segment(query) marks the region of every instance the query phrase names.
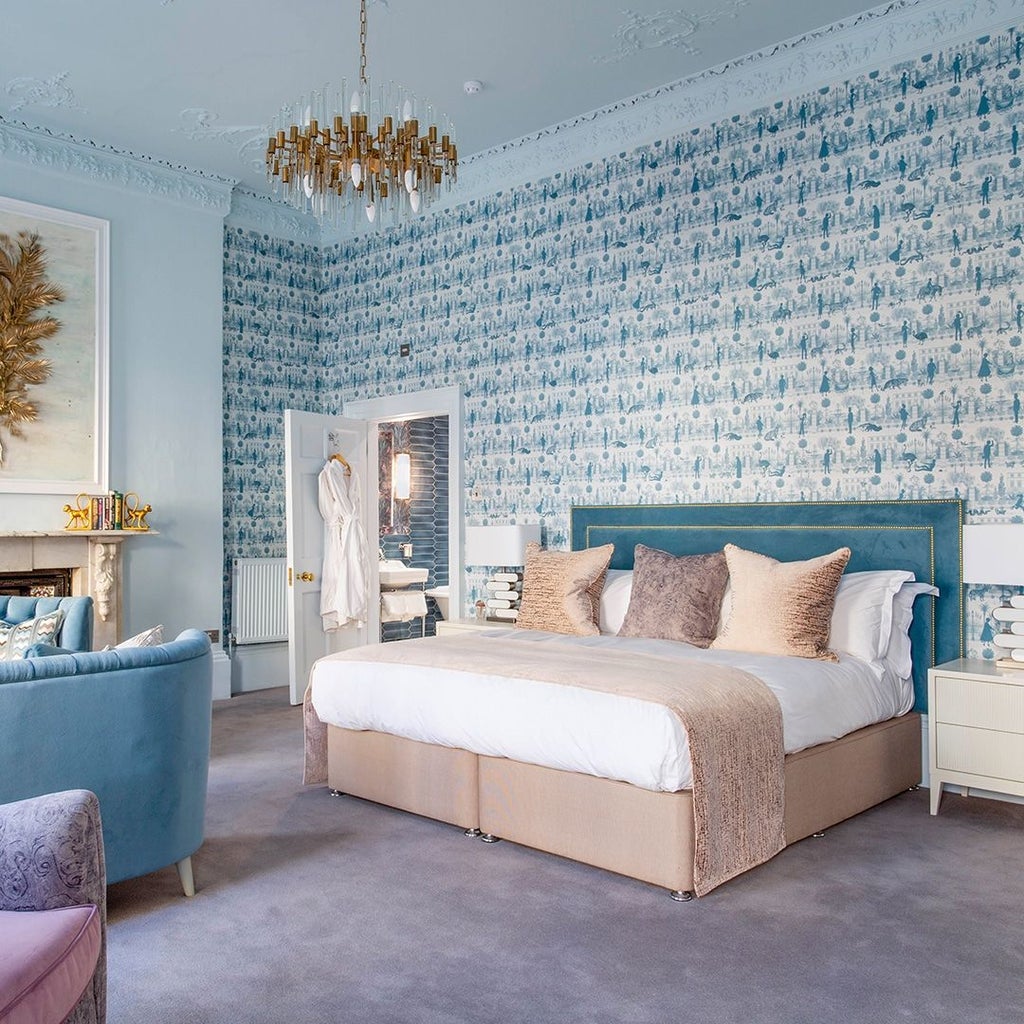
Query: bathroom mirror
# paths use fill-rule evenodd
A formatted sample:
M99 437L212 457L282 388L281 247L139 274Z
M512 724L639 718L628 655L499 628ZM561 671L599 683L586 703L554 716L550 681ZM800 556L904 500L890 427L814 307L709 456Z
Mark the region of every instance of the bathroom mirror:
M379 482L378 503L379 535L408 535L410 531L410 498L401 499L394 496L394 465L396 452L408 452L410 447L410 434L408 423L397 422L380 424L378 430L378 476Z

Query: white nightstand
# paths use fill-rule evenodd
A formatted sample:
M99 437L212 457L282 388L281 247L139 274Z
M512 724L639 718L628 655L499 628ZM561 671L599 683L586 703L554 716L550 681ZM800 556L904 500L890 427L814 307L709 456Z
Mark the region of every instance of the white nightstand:
M514 624L510 621L482 620L472 618L441 620L436 621L436 635L452 634L461 632L512 628Z
M964 796L972 788L1024 796L1024 670L1002 669L987 661L959 659L929 669L929 712L930 810L937 815L945 781L964 787Z

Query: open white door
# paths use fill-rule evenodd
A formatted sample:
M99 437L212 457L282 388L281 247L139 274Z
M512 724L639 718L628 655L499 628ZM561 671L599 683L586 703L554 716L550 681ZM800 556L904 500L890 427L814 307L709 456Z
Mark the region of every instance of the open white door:
M337 452L345 457L361 484L364 518L366 513L368 489L367 426L366 421L293 410L285 410L286 481L286 521L288 578L289 682L291 704L302 703L310 668L317 658L367 642L367 626L351 626L328 633L323 631L320 613L320 598L324 548L324 527L318 504L318 476L328 456ZM367 552L371 563L376 552Z

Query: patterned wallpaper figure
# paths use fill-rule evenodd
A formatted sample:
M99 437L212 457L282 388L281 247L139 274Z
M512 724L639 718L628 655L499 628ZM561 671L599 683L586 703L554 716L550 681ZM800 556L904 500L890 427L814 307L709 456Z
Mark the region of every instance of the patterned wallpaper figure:
M1010 28L706 125L395 229L317 251L323 262L309 277L316 312L302 341L316 370L311 398L327 409L346 399L459 383L466 391L467 512L472 520L544 519L548 544L564 546L572 503L964 497L971 521L1019 521L1024 513L1021 407L1024 323L1021 32ZM227 342L226 364L234 379L262 319L242 294L238 301L239 330ZM228 232L225 288L232 287L258 236ZM984 615L1002 592L972 588L967 634L979 654ZM251 478L231 506L251 501L250 488L275 495L274 474ZM256 384L290 371L270 358L249 365ZM271 293L293 292L274 272ZM411 357L399 358L399 343L411 343ZM243 542L229 531L229 551Z

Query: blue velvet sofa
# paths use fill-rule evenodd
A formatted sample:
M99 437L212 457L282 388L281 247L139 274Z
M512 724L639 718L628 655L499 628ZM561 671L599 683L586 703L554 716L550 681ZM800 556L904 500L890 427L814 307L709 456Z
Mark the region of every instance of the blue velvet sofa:
M88 596L52 597L0 596L0 622L18 624L53 611L59 608L64 614L56 641L57 646L68 651L81 652L89 651L92 647L94 616L92 598Z
M212 656L208 636L197 630L185 630L175 640L156 646L27 658L4 663L0 680L0 804L67 789L89 789L99 797L108 883L139 876L175 863L187 896L194 892L191 857L203 840L211 725Z

